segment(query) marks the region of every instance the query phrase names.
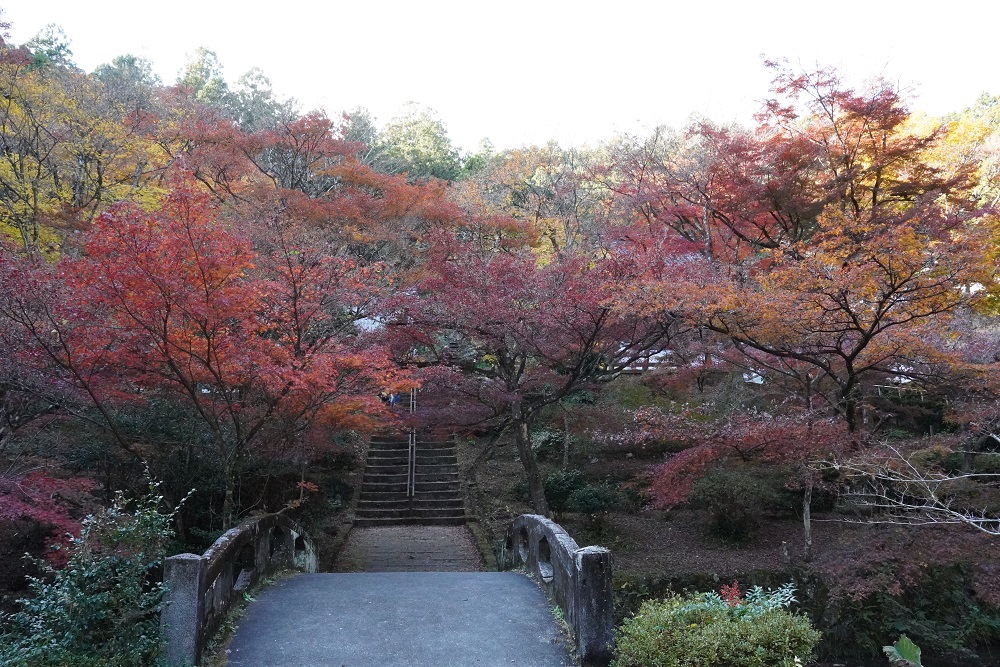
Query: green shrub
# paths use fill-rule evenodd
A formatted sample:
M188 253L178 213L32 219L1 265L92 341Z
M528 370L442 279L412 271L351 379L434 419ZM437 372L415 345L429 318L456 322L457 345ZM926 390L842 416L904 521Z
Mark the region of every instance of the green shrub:
M932 446L920 449L915 451L910 455L909 460L915 467L922 471L939 470L943 470L947 468L949 464L949 457L954 454L953 450L943 445L938 444Z
M768 479L763 479L746 470L720 470L712 473L695 483L689 502L694 506L707 509L710 513L713 531L723 539L734 544L746 543L754 538L761 522L761 513L779 506L779 492Z
M173 515L159 512L162 499L156 492L156 485L150 485L149 494L130 502L119 493L110 507L84 520L80 537L71 539L68 562L64 569L49 572L49 578L32 578L30 585L33 595L22 601L23 610L0 619L0 664L4 667L140 667L154 664L160 644L158 610L165 589L158 581L159 568L173 534L171 528Z
M616 649L613 667L779 667L792 663L797 657L804 664L810 660L820 635L804 615L791 612L787 607L794 601L792 585L788 584L771 593L755 587L744 598L730 597L725 600L714 592L671 597L644 603L635 617L625 621L616 633Z
M915 644L903 633L894 645L884 646L883 650L893 667L922 667L921 660L921 649Z
M840 574L836 583L843 591L833 600L824 589L834 582L819 580L814 599L810 603L812 617L824 619L824 637L817 650L822 661L856 664L881 664L882 651L887 639L904 633L922 648L925 658L938 664L970 666L992 665L1000 639L1000 610L977 597L976 588L993 584L969 564L955 563L949 565L930 564L922 568L918 578L902 588L901 592L890 595L884 582L876 590L862 597L844 595L845 578Z
M585 479L582 471L575 469L560 469L552 472L544 479L544 490L545 496L551 510L557 513L557 517L569 509L568 501L573 492L585 486Z
M588 485L573 491L566 502L570 511L586 514L589 529L595 532L597 538L603 538L607 528L607 512L614 510L621 509L627 501L626 495L619 489L607 483L603 483L595 485Z
M972 460L972 472L984 475L995 475L1000 474L1000 453L992 452L982 452L975 454Z
M625 497L623 492L607 483L593 485L587 485L572 491L567 500L568 510L585 514L592 515L618 509L625 503Z
M560 431L556 431L548 429L539 429L532 432L531 436L532 448L536 456L539 461L556 461L562 459L565 434Z

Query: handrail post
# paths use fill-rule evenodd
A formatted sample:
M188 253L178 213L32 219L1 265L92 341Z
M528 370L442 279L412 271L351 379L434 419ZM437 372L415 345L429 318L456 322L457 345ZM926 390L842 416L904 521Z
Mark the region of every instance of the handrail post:
M607 549L592 546L579 549L573 555L575 565L576 593L575 597L576 613L575 629L578 653L583 667L603 667L609 664L613 656L614 633L613 620L613 594L611 578L611 553Z
M165 663L172 666L199 665L201 657L205 611L204 605L205 581L207 559L196 554L186 553L165 558L163 579L167 589L160 621Z

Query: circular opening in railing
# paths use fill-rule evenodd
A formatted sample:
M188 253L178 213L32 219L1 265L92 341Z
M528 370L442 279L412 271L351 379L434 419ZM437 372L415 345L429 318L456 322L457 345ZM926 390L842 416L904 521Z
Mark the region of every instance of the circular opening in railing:
M255 553L253 543L248 543L241 548L237 556L233 562L233 590L240 591L246 589L252 584L252 580L256 565L255 562Z
M269 552L272 559L284 549L285 539L285 533L283 529L279 527L274 527L271 531L269 541Z
M551 561L551 553L549 544L547 538L543 536L539 540L537 562L539 575L544 582L548 583L552 581L554 574L554 570Z
M518 530L517 539L517 551L520 562L527 563L529 556L529 537L527 529L523 526Z

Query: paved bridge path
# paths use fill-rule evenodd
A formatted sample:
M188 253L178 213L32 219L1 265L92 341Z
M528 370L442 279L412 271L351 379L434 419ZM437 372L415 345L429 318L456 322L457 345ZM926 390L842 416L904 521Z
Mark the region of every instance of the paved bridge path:
M564 667L572 664L565 635L554 619L549 602L533 581L521 573L476 572L480 565L463 527L437 528L412 526L353 530L337 568L357 571L362 564L392 571L302 574L280 581L262 591L246 611L229 649L228 667ZM417 568L450 571L409 571Z
M391 573L332 573L294 576L266 588L248 608L230 648L228 667L563 667L571 664L562 636L544 596L530 578L517 573L395 572Z

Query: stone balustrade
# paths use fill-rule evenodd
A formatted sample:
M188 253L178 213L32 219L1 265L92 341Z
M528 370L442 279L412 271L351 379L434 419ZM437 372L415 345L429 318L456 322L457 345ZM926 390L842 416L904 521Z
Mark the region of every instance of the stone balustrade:
M581 548L561 526L541 515L521 515L513 521L508 530L506 546L506 567L524 567L538 583L551 601L560 607L573 634L581 664L585 667L606 667L612 658L613 646L613 595L610 551L602 547L591 546Z
M314 547L302 529L284 515L271 514L249 519L224 534L202 555L187 553L166 558L164 565L164 581L168 589L161 614L161 632L163 640L163 656L169 666L198 665L206 641L217 630L234 599L265 576L282 568L294 568L315 573L317 562Z

